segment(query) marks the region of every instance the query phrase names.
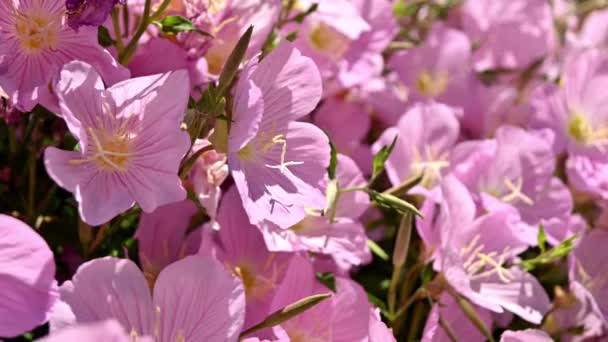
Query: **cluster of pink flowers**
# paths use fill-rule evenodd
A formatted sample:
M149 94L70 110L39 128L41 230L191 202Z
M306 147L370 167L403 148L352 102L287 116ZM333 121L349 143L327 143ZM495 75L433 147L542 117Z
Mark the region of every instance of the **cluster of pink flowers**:
M126 0L0 0L0 113L4 119L0 132L0 257L0 340L28 334L44 341L155 341L159 342L286 341L300 342L481 341L580 341L608 339L608 239L608 106L608 5L600 1L551 0Z

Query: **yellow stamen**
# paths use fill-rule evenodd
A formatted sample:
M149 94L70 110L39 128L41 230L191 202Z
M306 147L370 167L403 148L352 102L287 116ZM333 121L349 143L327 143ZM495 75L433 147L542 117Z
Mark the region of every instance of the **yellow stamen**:
M424 96L429 97L435 97L441 95L447 88L449 79L448 74L443 72L434 74L428 71L422 71L418 76L416 83L416 87L419 92Z

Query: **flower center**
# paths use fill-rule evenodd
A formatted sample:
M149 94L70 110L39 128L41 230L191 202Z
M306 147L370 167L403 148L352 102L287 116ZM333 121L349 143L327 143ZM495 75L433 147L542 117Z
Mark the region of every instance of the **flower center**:
M428 188L432 187L437 179L441 178L441 172L443 168L449 167L448 152L440 153L434 145L425 145L423 153L416 148L412 149L414 154L413 161L411 168L415 175L423 174L420 184Z
M105 171L112 172L116 171L121 172L126 172L130 163L133 158L132 145L133 134L129 133L127 130L130 120L125 120L120 127L114 130L87 128L87 136L91 150L86 158L70 160L69 162L74 165L92 162L99 168Z
M416 83L416 87L420 93L424 96L429 97L435 97L440 95L447 89L448 83L448 77L447 73L440 72L434 74L428 71L422 71L418 76Z
M511 249L507 245L501 253L496 252L482 253L485 247L484 243L479 245L480 235L478 234L470 241L468 245L462 248L460 252L461 257L467 257L463 265L471 280L487 277L496 274L503 282L508 283L513 279L513 275L503 266L512 255Z
M61 16L56 13L49 13L48 11L38 8L32 8L27 10L16 13L16 35L19 40L24 51L29 54L37 54L47 49L55 49L58 41L58 35L61 30Z
M582 144L589 145L602 145L608 143L608 127L602 127L598 129L595 129L589 119L584 115L580 113L575 113L569 118L567 129L568 134L576 141Z
M287 142L283 134L273 135L268 132L261 132L252 141L238 151L237 154L242 161L251 161L257 158L258 153L265 155L276 145L281 146L280 160L278 165L265 164L266 167L275 169L279 169L281 173L285 172L289 166L302 165L304 162L294 161L286 161L287 147Z
M303 329L290 328L286 330L287 334L289 337L291 342L328 342L332 340L328 336L327 338L311 336L311 333Z
M263 268L263 273L258 270L248 262L239 262L233 269L234 274L240 278L243 284L247 298L259 300L264 298L268 292L274 288L276 284L278 276L278 272L273 262L274 258L274 254L270 254Z
M339 60L348 49L350 40L326 24L322 22L314 27L310 32L309 39L313 47L333 60Z

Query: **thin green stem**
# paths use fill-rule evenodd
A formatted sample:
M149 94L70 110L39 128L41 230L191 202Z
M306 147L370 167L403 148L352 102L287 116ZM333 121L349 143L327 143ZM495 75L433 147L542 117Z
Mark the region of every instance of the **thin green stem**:
M115 35L116 49L117 47L119 55L121 54L124 49L124 45L123 43L121 30L119 20L119 13L120 9L119 7L115 7L112 12L111 14L113 27Z
M119 62L124 65L128 65L132 59L137 49L138 44L140 39L147 29L150 24L156 20L160 19L167 8L170 4L172 0L163 0L163 1L155 12L151 15L151 0L146 0L144 8L143 16L139 24L138 28L129 43L124 49L122 54L119 55Z

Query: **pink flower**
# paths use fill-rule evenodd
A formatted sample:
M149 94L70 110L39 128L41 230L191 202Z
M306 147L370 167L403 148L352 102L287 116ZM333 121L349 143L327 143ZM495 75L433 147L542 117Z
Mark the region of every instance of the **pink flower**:
M200 256L189 256L166 267L160 274L151 293L143 273L130 260L107 257L90 261L81 266L71 281L64 282L60 289L62 301L68 304L73 312L75 321L66 323L88 323L112 318L117 320L132 337L153 336L157 342L191 341L237 341L244 320L245 302L243 287L240 281L225 270L221 264L211 258Z
M57 285L55 279L55 264L52 252L44 240L24 223L10 216L1 214L0 220L0 336L9 337L14 337L24 333L47 321L52 307L58 298Z
M129 77L128 71L118 65L111 55L97 43L97 27L82 27L77 33L67 25L65 1L59 0L36 0L30 1L18 0L16 1L1 1L0 6L0 64L0 86L11 96L13 101L23 110L30 111L38 102L51 110L57 110L57 101L51 93L51 81L57 74L65 62L76 60L82 60L94 66L101 74L105 82L111 84Z
M322 77L326 85L325 94L329 95L343 89L359 85L372 78L381 74L383 66L382 52L388 45L399 29L391 12L391 3L381 0L359 0L355 1L337 0L311 1L298 1L297 9L301 11L307 10L313 3L318 3L318 9L307 17L302 24L285 25L282 31L286 34L297 28L299 32L298 37L294 42L304 55L311 57L320 69Z
M373 157L370 146L364 143L371 126L371 117L365 103L348 94L344 96L334 96L326 98L315 112L314 117L314 123L327 132L336 148L338 152L346 155L354 159L365 174L371 174Z
M417 226L422 236L432 236L439 241L440 247L435 253L435 269L442 272L452 287L476 305L497 313L511 312L537 325L550 308L549 298L540 284L532 275L515 266L506 266L519 254L528 248L528 243L522 236L522 229L513 223L518 221L516 214L508 210L496 211L477 216L474 202L464 185L453 176L446 176L441 184L441 199L439 211L425 216L434 218L431 222L418 219Z
M364 227L359 221L360 216L369 208L369 195L359 192L352 192L341 194L338 200L334 222L330 222L327 216L308 215L301 221L288 229L281 229L270 223L260 225L266 244L271 251L304 251L325 254L333 258L340 267L347 270L354 266L362 265L371 261L371 255L367 246L367 238ZM336 178L340 188L348 188L365 186L366 182L354 161L343 155L338 155L338 162L336 170ZM327 184L328 180L323 183Z
M412 101L432 99L451 105L463 107L471 101L470 90L473 78L471 63L471 43L466 35L461 31L450 28L439 22L434 25L420 46L400 51L391 56L389 63L390 68L396 72L411 92Z
M53 147L47 148L45 152L45 165L48 173L60 186L74 193L79 205L79 212L84 221L92 225L99 225L130 208L136 201L144 212L151 212L162 205L182 200L187 196L177 173L180 162L191 146L188 134L180 129L188 98L189 88L188 77L184 71L131 79L117 84L106 90L100 77L91 66L80 62L73 62L66 65L62 71L57 87L63 117L70 131L80 142L80 151L63 151Z
M228 164L251 224L258 224L267 219L282 228L287 228L297 223L305 217L307 207L322 209L325 203L324 190L319 185L326 174L326 169L329 164L330 150L328 140L324 133L313 124L294 121L313 111L320 98L322 90L320 76L312 60L303 56L288 41L280 45L258 65L251 65L241 74L235 90L232 123L228 140Z
M141 213L135 237L138 241L139 258L144 274L150 283L153 284L157 276L164 267L189 255L196 254L201 246L203 234L200 228L189 231L191 222L199 210L190 199L158 207L153 213Z
M231 187L224 195L219 210L217 219L220 228L217 237L218 259L223 262L228 269L242 279L247 301L247 310L244 328L248 328L260 322L270 313L270 304L276 293L276 289L283 279L286 270L290 267L291 257L288 253L269 252L265 245L263 237L258 228L249 223L235 187ZM202 248L200 253L207 253Z
M474 66L477 71L502 68L511 69L521 69L550 53L556 43L556 35L554 31L552 11L550 5L542 0L511 0L507 1L487 0L469 0L464 3L462 11L463 16L462 21L465 31L473 42L479 43L479 47L474 53Z
M573 200L569 191L562 181L553 175L555 171L555 157L550 145L554 137L550 130L534 131L526 131L520 128L511 126L502 126L497 130L495 139L464 142L455 147L452 154L451 162L454 175L467 186L482 211L517 210L523 222L529 226L528 237L533 245L536 241L537 229L540 224L544 225L548 235L552 236L551 243L561 240L553 236L562 236L561 230L567 230L572 220Z
M372 150L377 153L382 146L390 145L395 137L397 137L396 145L386 164L387 175L392 184L396 186L414 177L423 175L421 185L430 188L436 183L449 168L449 158L450 152L459 137L459 123L457 119L461 111L439 103L416 103L403 115L396 126L386 129L374 144Z
M369 325L371 306L362 287L351 280L346 278L336 277L336 292L331 298L327 299L308 310L272 329L274 334L279 338L305 341L322 341L345 342L368 341L370 334ZM272 310L277 310L296 301L315 294L330 293L330 290L316 280L312 265L303 257L296 257L288 270L284 280L273 301Z
M538 89L533 102L535 110L532 126L552 129L556 137L553 147L556 153L568 152L569 157L566 163L566 168L569 182L579 191L588 193L603 199L608 199L608 128L607 124L608 114L605 109L605 104L608 98L604 92L598 90L608 86L606 69L608 65L608 59L604 51L596 49L588 49L570 53L565 62L561 88L547 86Z

